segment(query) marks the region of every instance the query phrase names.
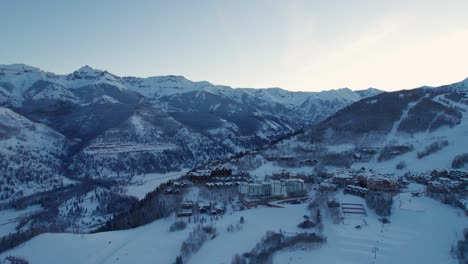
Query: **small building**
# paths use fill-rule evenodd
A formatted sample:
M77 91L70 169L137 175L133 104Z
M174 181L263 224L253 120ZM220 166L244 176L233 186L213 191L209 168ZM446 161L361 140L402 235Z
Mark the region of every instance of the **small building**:
M206 213L210 212L211 206L210 204L206 203L199 203L199 204L198 208L200 213Z
M232 169L229 168L219 167L212 170L210 175L213 177L227 177L232 175Z
M211 211L212 216L213 215L217 215L224 214L225 211L224 208L223 208L219 206L215 206Z
M339 175L334 176L332 180L332 183L337 185L343 187L347 185L355 183L356 181L354 177L348 174L337 174Z
M192 214L192 210L186 209L182 209L178 211L177 214L178 217L187 217L192 216L193 212Z
M362 187L354 185L347 185L345 188L344 193L348 194L352 194L360 196L365 196L369 191L369 189L367 188Z
M205 181L210 179L212 171L210 170L194 170L196 171L189 172L188 175L190 180L195 182L198 181Z
M322 191L336 191L338 188L339 187L335 184L326 182L323 182L319 184L319 190Z
M191 201L184 201L180 204L180 208L185 209L192 209L193 207L193 202Z
M382 178L369 178L367 181L367 186L369 190L377 192L398 192L399 190L399 186L398 182L392 179Z

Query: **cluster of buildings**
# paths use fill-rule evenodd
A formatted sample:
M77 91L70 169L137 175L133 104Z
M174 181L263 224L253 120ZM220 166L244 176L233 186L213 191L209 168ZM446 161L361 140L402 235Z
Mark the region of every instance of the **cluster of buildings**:
M419 181L424 181L423 184L426 184L428 192L439 193L460 192L465 190L468 186L468 172L453 170L451 171L433 172L430 178L428 177L421 179L420 177Z
M398 181L391 177L385 177L385 175L371 175L367 176L362 174L356 174L343 174L335 175L332 177L323 181L319 184L319 190L324 191L335 191L339 188L344 188L344 192L360 196L365 196L369 192L378 192L395 193L399 191L402 183Z
M217 167L213 169L206 169L196 170L188 173L187 175L190 181L197 183L204 184L209 188L230 187L238 185L242 182L250 181L249 174L241 172L236 175L233 175L232 170L228 168Z
M178 217L189 217L197 213L202 214L206 214L217 215L224 214L225 210L224 208L215 204L203 202L197 203L192 202L192 201L187 200L185 201L184 201L180 204L179 209L176 213Z
M232 169L228 168L221 167L217 167L213 169L201 169L192 171L187 174L187 175L191 181L195 182L202 181L209 181L216 177L218 177L223 178L232 176Z
M294 179L275 180L259 183L251 183L243 182L239 184L239 192L240 194L250 198L262 198L277 197L281 198L288 197L297 197L305 194L305 190L304 181L301 179Z
M166 191L163 191L167 194L179 194L181 193L181 189L188 187L190 184L188 181L184 180L182 181L174 181L172 184L172 188L170 187L164 190Z

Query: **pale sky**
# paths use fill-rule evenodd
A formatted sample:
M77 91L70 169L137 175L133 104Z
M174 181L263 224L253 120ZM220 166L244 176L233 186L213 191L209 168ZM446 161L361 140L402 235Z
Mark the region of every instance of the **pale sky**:
M194 81L204 80L235 87L280 87L291 90L315 91L345 87L360 89L374 87L390 91L429 85L435 86L464 80L468 75L468 0L359 0L299 1L293 0L187 1L61 0L16 0L2 1L0 12L0 64L24 63L57 73L69 73L86 64L122 76L182 75Z

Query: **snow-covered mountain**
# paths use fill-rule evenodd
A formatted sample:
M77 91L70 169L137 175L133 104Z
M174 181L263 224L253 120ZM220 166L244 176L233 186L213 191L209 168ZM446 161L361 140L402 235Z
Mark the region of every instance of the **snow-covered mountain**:
M345 176L358 171L371 177L384 173L407 175L411 172L426 172L434 169L467 168L466 136L468 132L468 80L440 87L422 87L417 89L387 93L372 88L361 91L352 91L346 88L321 92L292 92L278 88L262 89L234 88L203 82L193 82L180 76L151 77L147 78L121 77L86 66L68 75L58 75L25 65L1 65L0 73L0 174L4 175L0 182L0 206L22 208L21 212L8 213L15 216L4 223L3 235L12 234L3 244L5 250L42 232L85 232L101 227L112 229L135 227L160 219L155 222L133 230L108 232L81 237L85 239L96 238L99 243L85 250L90 254L86 261L99 263L133 259L139 251L126 255L129 234L134 241L132 250L142 247L140 242L148 239L140 232L147 229L166 236L177 236L167 248L170 254L162 254L161 262L174 261L189 231L168 232L170 222L175 221L174 211L182 199L225 204L225 217L211 216L210 224L221 230L214 244L208 240L205 248L193 256L193 263L204 263L219 242L232 243L247 235L252 238L242 251L248 252L267 230L300 231L298 223L304 220L307 205L279 204L265 210L240 210L234 185L224 185L218 189L204 183L189 182L188 177L172 181L191 169L200 167L227 166L252 181L261 181L277 172L308 176L312 182L329 172ZM402 203L410 205L413 198L410 191L397 195L400 203L390 225L407 229L417 222L420 235L449 219L452 226L461 225L458 216L445 219L440 212L448 214L449 207L438 205L424 196L423 204L439 209L430 212L433 220L420 227L420 217L401 208ZM354 236L380 234L379 239L383 244L386 236L379 230L381 218L370 211L364 229L347 224L345 235L333 225L326 226L330 243L325 250L333 260L335 248L342 248L340 241L352 239L352 244L369 248L373 240L356 240ZM41 262L45 255L37 253L43 241L55 243L64 235L44 235L12 251ZM227 247L215 257L221 262L231 258L238 250ZM233 234L234 224L245 217L247 222ZM428 258L445 259L446 251L440 250ZM70 239L65 245L80 243L76 236L68 235ZM400 252L393 262L404 256L405 248L394 248ZM56 262L63 259L55 253L48 261ZM368 259L368 254L359 253L354 259ZM307 195L314 196L319 188L312 187ZM337 197L349 202L350 198L340 192ZM354 202L365 204L365 199L354 197ZM95 254L92 248L101 248L104 253ZM286 260L286 250L277 257ZM279 219L264 225L265 219ZM323 209L330 207L326 198ZM453 236L442 242L453 241ZM142 200L124 194L136 195ZM396 245L392 239L387 245ZM449 232L447 227L440 234ZM73 253L65 250L67 256Z
M37 68L20 64L0 65L0 103L20 106L26 99L25 94L36 82L41 81L56 85L47 89L47 96L61 97L65 100L69 99L70 95L64 93L62 88L71 89L90 87L110 86L120 90L134 91L146 97L163 101L169 100L175 96L194 92L215 95L222 99L228 99L241 104L247 104L254 110L262 112L266 107L270 110L278 108L280 112L288 112L284 116L296 115L308 123L313 123L347 105L363 98L375 95L382 92L376 89L371 89L355 92L346 88L336 90L320 92L293 92L277 88L260 89L244 88L232 88L227 86L215 85L205 81L193 82L181 76L173 75L143 78L133 77L118 77L108 72L85 66L67 75L58 75L46 72ZM213 108L217 105L209 105Z
M2 175L0 183L0 202L1 202L40 191L49 190L62 185L64 180L62 169L62 164L71 143L65 136L42 124L31 121L7 108L0 107L0 174Z
M354 169L369 168L382 173L392 173L403 174L409 172L426 172L436 169L456 169L468 167L468 152L466 148L468 129L468 89L467 80L439 87L423 87L415 89L379 94L356 102L337 112L311 128L291 138L278 143L262 153L264 157L278 157L282 156L295 157L296 167L306 163L313 164L318 170L339 168Z
M291 92L279 88L263 89L246 89L215 85L205 81L193 82L181 76L165 76L144 78L116 76L108 72L85 66L69 74L63 75L53 74L31 66L17 64L13 65L0 65L0 104L30 119L44 124L69 138L80 142L72 151L66 165L70 174L101 176L130 175L155 171L164 171L186 167L192 167L214 159L225 157L241 151L251 150L319 121L340 109L364 97L378 94L379 90L370 90L364 94L346 89L321 92ZM121 165L125 155L126 165Z

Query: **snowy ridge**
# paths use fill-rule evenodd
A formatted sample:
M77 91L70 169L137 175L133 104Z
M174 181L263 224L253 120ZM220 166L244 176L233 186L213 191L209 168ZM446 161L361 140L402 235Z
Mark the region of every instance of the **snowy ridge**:
M368 96L377 95L380 91L375 89L371 92L352 91L346 88L335 90L319 92L293 92L277 88L258 89L246 88L232 88L228 86L215 85L205 81L193 82L181 76L172 75L143 78L133 77L119 77L108 72L95 69L87 65L67 75L57 75L45 72L37 68L21 64L13 65L0 65L0 83L8 83L14 87L13 91L8 93L4 89L0 88L0 102L8 100L1 97L11 97L9 93L13 93L17 102L23 100L23 93L39 80L55 83L69 89L74 89L104 84L114 86L121 90L131 90L150 98L160 98L192 92L201 91L231 99L239 103L245 103L245 97L252 97L271 104L277 104L302 114L309 114L311 106L302 106L307 100L309 104L314 104L314 110L324 104L336 104L323 110L323 114L330 114L337 109ZM301 111L301 107L310 109Z

